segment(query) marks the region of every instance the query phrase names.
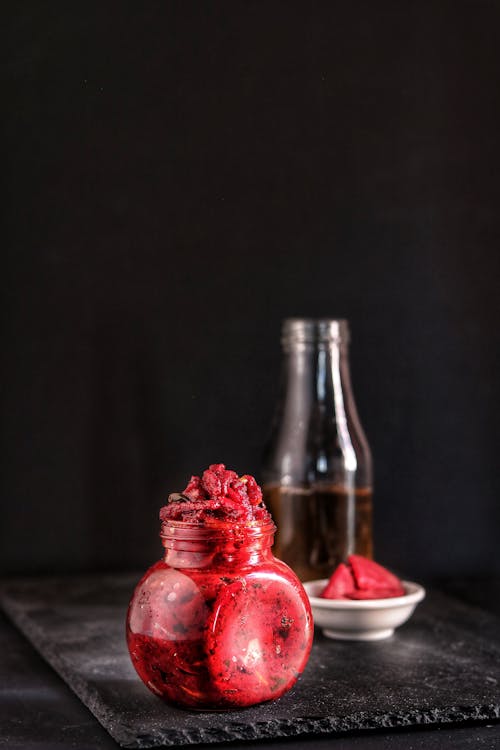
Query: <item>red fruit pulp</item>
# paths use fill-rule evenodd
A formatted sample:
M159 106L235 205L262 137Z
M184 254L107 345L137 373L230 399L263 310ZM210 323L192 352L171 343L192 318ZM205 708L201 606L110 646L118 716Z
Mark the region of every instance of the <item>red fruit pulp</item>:
M206 525L216 525L222 522L242 523L271 521L271 517L262 501L262 490L251 475L238 476L236 472L226 469L224 464L213 464L200 476L192 476L183 493L171 495L168 504L162 508L160 515L161 521L180 520L191 523L202 523Z

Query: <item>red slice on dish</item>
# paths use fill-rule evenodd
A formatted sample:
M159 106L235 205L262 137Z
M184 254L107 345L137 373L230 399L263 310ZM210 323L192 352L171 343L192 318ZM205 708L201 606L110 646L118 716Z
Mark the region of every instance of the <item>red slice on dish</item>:
M343 599L352 598L352 596L355 591L355 582L350 568L345 563L339 564L330 578L326 586L320 595L322 598L333 599Z
M279 697L292 686L305 666L309 652L307 634L310 627L310 617L298 593L288 591L278 580L261 580L257 581L235 581L222 588L213 607L213 611L207 624L206 648L208 669L214 686L220 694L222 703L226 698L234 705L244 706Z
M358 555L349 555L347 563L340 563L333 573L320 596L329 599L349 599L354 600L391 598L405 595L405 591L399 579L382 566L368 559Z
M359 595L351 598L383 598L401 596L405 593L400 581L396 576L382 566L364 557L357 555L350 555L348 559ZM366 596L360 596L360 592L366 592Z

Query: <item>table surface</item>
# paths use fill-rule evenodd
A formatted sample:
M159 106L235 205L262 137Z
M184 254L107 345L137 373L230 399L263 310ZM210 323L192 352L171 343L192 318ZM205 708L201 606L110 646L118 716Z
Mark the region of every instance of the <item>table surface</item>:
M47 750L55 745L62 750L73 748L84 750L98 748L105 750L118 747L90 712L4 615L0 615L0 746L15 750ZM392 748L417 750L421 748L500 748L500 723L421 729L360 732L346 735L305 737L271 741L264 743L274 750L310 750L314 747L334 746L338 750ZM500 581L483 581L468 585L462 581L448 582L447 589L476 605L481 605L498 614ZM224 748L242 747L253 750L265 744L261 742L224 742Z

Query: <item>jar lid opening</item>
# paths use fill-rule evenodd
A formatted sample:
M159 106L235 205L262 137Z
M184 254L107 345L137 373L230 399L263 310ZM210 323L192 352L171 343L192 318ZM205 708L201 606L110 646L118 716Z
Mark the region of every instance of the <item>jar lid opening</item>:
M240 524L234 523L222 523L210 525L194 524L182 521L166 520L161 523L160 539L174 539L190 541L200 541L213 542L234 539L246 539L250 541L264 537L275 533L276 527L274 521L270 518L263 522L244 523Z

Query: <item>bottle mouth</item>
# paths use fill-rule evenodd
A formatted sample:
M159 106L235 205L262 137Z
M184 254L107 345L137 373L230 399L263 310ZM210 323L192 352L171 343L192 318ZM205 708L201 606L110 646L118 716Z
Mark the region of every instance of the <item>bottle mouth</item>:
M332 344L347 344L350 338L349 329L349 325L347 319L314 318L288 318L283 321L282 330L282 344L285 350L294 347L304 345Z

